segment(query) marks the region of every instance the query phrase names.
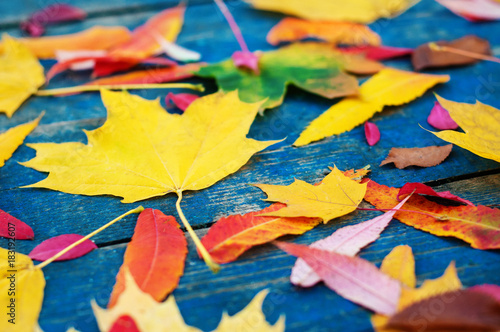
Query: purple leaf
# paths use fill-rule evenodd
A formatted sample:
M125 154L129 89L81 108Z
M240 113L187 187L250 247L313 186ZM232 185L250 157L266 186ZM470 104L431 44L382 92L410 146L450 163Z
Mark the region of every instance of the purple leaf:
M370 122L366 122L364 125L365 136L369 145L372 146L376 144L380 139L380 132L376 124Z
M457 123L452 119L447 110L442 107L439 102L435 102L434 107L433 107L427 120L429 124L437 129L444 130L457 129L458 127Z
M66 4L55 4L46 7L41 10L36 12L29 17L28 20L21 23L21 28L30 35L36 37L42 35L45 30L44 27L51 24L56 23L75 20L82 20L86 18L86 13L82 10L76 7Z
M44 241L37 246L29 253L29 257L34 260L43 261L50 258L75 242L83 238L84 236L76 234L65 234L63 235L57 236ZM77 258L82 256L97 248L94 242L90 240L86 240L60 257L55 261L69 260Z
M232 58L234 65L239 68L246 68L252 70L256 75L259 74L259 65L258 67L259 58L257 55L251 52L247 51L237 51L233 53Z
M350 256L355 256L362 248L378 239L381 233L392 219L394 215L410 197L408 197L391 210L379 216L367 221L351 226L344 227L339 229L329 236L313 243L309 247L345 255ZM305 261L299 258L292 269L290 279L292 284L304 287L311 287L322 280Z

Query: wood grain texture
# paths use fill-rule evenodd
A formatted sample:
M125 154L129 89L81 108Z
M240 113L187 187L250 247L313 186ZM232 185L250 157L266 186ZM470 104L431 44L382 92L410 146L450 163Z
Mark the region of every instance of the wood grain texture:
M290 147L301 131L334 102L290 87L283 105L257 118L250 131L249 137L261 140L287 138L284 142L256 155L239 171L205 190L186 194L182 204L186 216L202 236L208 226L221 217L261 209L269 205L261 200L266 196L248 183L290 184L294 177L313 183L322 179L330 166L337 165L338 169L357 168L372 164L371 178L384 185L401 186L408 182L450 183L434 189L448 190L477 204L499 204L500 175L493 175L476 178L477 174L500 172L500 164L484 159L457 147L442 164L429 168L410 167L401 171L389 165L377 167L392 147L418 147L447 144L417 126L429 128L426 119L435 101L431 91L408 105L388 108L373 118L381 132L381 141L371 148L366 144L362 127L300 148ZM321 285L308 290L293 288L288 278L295 259L269 245L254 248L235 262L225 266L218 275L212 275L198 257L191 243L186 272L174 294L187 323L206 330L215 329L225 308L231 315L242 309L260 289L268 288L272 291L264 303L264 311L271 323L281 314L287 315L287 331L370 330L367 311L341 298ZM91 197L72 195L41 189L21 189L17 187L41 180L45 175L17 164L34 157L34 150L22 145L0 171L0 208L34 227L35 241L17 241L17 250L25 254L45 239L65 233L86 234L133 207L111 196ZM77 260L52 264L45 269L47 284L40 324L45 331L65 331L71 325L82 331L98 331L90 307L90 300L95 298L101 306L106 304L123 257L126 244L110 245L125 242L132 236L137 216L129 216L94 238L101 248ZM377 264L397 244L410 244L415 252L418 280L440 276L451 260L456 260L459 274L466 286L488 282L499 284L500 251L479 251L456 239L437 237L393 221L376 242L363 250L361 256ZM46 109L46 114L37 129L26 139L27 143L85 141L84 129L95 129L104 123L106 111L97 92L59 98L39 97L28 100L10 120L0 115L0 132L30 120ZM454 15L434 1L424 0L396 19L376 22L369 26L382 36L383 44L411 48L432 40L451 40L472 33L489 40L496 55L500 53L500 22L473 24ZM184 26L178 40L179 44L202 53L202 61L215 62L229 57L238 46L227 24L210 1L194 0L188 7ZM72 1L91 13L86 21L48 27L47 33L52 35L79 31L97 24L136 27L159 10L178 2L169 0L132 0L88 1ZM447 99L472 103L477 99L500 109L500 72L497 64L481 62L470 66L429 71L436 74L451 74L451 81L433 90ZM264 41L267 33L284 15L253 10L238 0L227 1L251 49L268 50L274 48ZM0 31L17 36L22 35L15 25L23 17L47 3L34 0L0 2ZM373 218L378 212L357 211L330 224L320 226L298 238L285 237L298 243L309 244L330 234L340 227ZM170 195L141 202L144 206L175 215L175 197ZM67 72L50 82L50 87L72 86L86 82L89 74ZM167 96L167 90L132 92L150 99ZM409 58L385 62L396 68L411 70ZM211 80L192 79L187 81L205 84L209 93L217 89ZM53 61L43 61L47 70ZM0 246L5 247L7 242L1 238ZM456 178L474 178L456 182Z

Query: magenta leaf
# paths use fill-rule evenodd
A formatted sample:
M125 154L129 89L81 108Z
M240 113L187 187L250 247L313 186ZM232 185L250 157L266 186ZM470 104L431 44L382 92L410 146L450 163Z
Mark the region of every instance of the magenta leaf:
M352 257L336 253L295 244L275 241L274 243L281 249L289 254L303 259L321 278L329 289L333 290L343 297L351 301L361 305L378 313L390 316L396 312L401 292L401 286L400 282L379 271L375 265L365 260L358 257Z
M30 226L7 213L1 210L0 211L0 237L11 238L21 240L25 240L27 239L32 240L34 237L34 232Z
M455 121L451 117L446 109L445 109L436 101L433 107L427 120L429 124L437 129L444 130L451 130L456 129L459 127Z
M376 124L370 122L366 122L364 125L365 136L368 143L371 146L375 145L380 139L380 132Z
M490 0L435 0L439 3L457 15L462 17L470 21L475 22L485 21L500 20L500 4L494 1Z
M378 61L386 60L409 55L413 53L413 48L407 48L384 46L353 46L355 47L340 48L341 51L347 53L364 54L367 59Z
M408 195L413 193L426 195L438 197L450 200L461 203L467 205L474 206L474 204L469 201L452 194L448 191L442 192L436 192L430 187L424 184L420 183L406 183L400 190L396 199L401 200L402 196Z
M82 10L76 7L66 4L56 4L45 7L41 10L36 12L29 17L28 20L21 23L21 28L30 35L36 37L42 35L45 31L44 27L54 23L77 20L82 20L86 18L86 13Z
M468 291L478 292L489 295L495 299L496 301L500 303L500 286L492 284L484 284L482 285L478 285L468 288Z
M75 242L83 238L84 236L76 234L65 234L51 238L44 241L37 246L29 253L29 257L34 260L43 261L48 259ZM98 248L92 240L86 240L57 259L55 261L71 260L82 256Z
M190 104L195 100L199 98L199 96L194 94L184 93L179 93L175 94L171 92L169 92L165 99L167 107L171 106L171 104L173 104L177 107L183 111L185 111Z
M239 68L246 68L252 70L255 74L259 74L259 69L258 65L259 59L258 55L248 51L237 51L233 53L232 58L234 65Z
M393 216L409 198L409 196L391 210L379 216L367 221L354 225L341 228L336 231L331 235L325 238L312 243L309 247L345 255L350 256L354 256L364 247L378 239L381 233L393 218ZM322 280L303 259L299 258L292 269L290 280L292 284L304 287L311 287Z

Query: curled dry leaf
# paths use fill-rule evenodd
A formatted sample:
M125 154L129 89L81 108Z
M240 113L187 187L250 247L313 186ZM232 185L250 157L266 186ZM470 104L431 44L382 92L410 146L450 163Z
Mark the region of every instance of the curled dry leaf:
M37 91L39 87L45 83L44 70L38 60L28 48L17 40L14 39L5 33L2 37L3 54L0 57L0 113L5 113L9 118L21 106L24 101Z
M329 236L313 243L309 247L328 251L350 256L354 256L364 247L378 239L381 233L392 219L393 215L398 211L408 198L401 202L390 211L372 219L355 225L343 227L339 229ZM321 278L309 267L305 261L299 258L292 269L290 280L292 284L304 287L310 287L321 281Z
M183 232L173 216L166 216L160 210L146 209L139 215L132 239L127 246L124 256L124 261L116 277L116 282L109 300L108 307L113 307L121 293L125 290L125 273L130 273L139 288L150 295L157 301L161 301L176 288L184 270L185 259L187 254L187 243Z
M289 254L303 259L317 274L324 282L326 286L333 290L343 297L378 313L390 315L396 312L398 302L401 292L401 288L400 283L396 280L379 271L376 266L369 262L358 257L352 257L336 253L295 244L283 242L274 242L278 247Z
M31 227L25 223L2 210L0 210L0 237L8 238L12 238L18 240L26 240L26 239L30 240L34 239L34 233ZM13 224L15 231L9 231L9 225L12 226Z
M269 242L281 236L288 234L302 234L311 229L320 223L321 219L298 217L294 218L266 216L261 215L284 208L285 204L275 203L269 207L259 211L252 212L242 215L233 215L219 219L209 230L207 234L202 238L202 242L215 261L218 263L226 263L234 261L243 253L251 247Z
M409 166L431 167L437 165L444 161L448 157L451 152L453 145L450 144L445 146L432 146L421 148L392 148L385 160L381 162L380 166L392 163L400 170Z
M476 104L470 104L455 102L436 96L440 104L447 110L454 121L463 129L465 133L447 130L439 132L431 132L436 136L446 141L468 150L484 158L491 159L500 162L500 135L498 135L500 128L500 110L477 101Z
M457 123L452 119L448 111L441 106L438 102L434 102L434 106L431 110L430 114L427 119L427 122L435 128L442 130L457 129L458 127Z
M114 46L121 44L129 40L131 37L129 30L124 27L107 27L95 26L79 33L55 36L48 36L36 38L23 38L18 41L26 46L36 57L44 59L56 57L56 52L62 50L70 51L89 50L107 50ZM4 41L0 46L0 52L6 48Z
M282 42L289 42L296 41L308 38L315 38L323 40L336 45L340 44L353 45L380 45L380 36L365 25L355 23L327 21L311 21L289 17L283 19L268 32L266 39L271 45L276 45Z
M312 185L300 180L295 179L293 183L287 186L262 184L254 185L264 191L268 196L266 201L273 201L282 203L288 205L278 210L261 214L261 216L296 217L320 218L325 223L333 219L349 213L355 210L362 200L365 194L366 188L366 183L361 184L345 175L335 167L318 185Z
M371 1L363 0L353 0L349 1L335 0L326 1L322 0L311 0L307 1L299 0L289 0L285 1L279 0L245 0L257 9L273 11L279 12L296 16L311 20L338 21L348 21L362 23L370 23L380 18L390 18L404 11L418 1L406 0L396 0L398 1L384 0Z
M43 261L50 258L70 245L84 237L84 236L76 234L64 234L45 240L37 246L29 253L29 257L34 260ZM88 239L55 260L58 261L71 260L83 256L97 248L94 242Z
M6 160L8 160L16 150L23 142L26 137L36 128L43 115L43 112L38 118L28 123L22 124L15 127L11 128L5 132L0 134L0 167L4 166Z
M368 120L376 113L382 111L385 106L395 106L404 104L411 101L425 93L428 89L439 83L447 82L449 79L449 75L433 75L421 74L393 69L391 68L385 68L364 83L361 87L357 96L347 97L331 107L313 121L309 125L300 135L298 139L292 144L295 146L302 146L329 136L339 134L352 129Z
M475 63L479 61L478 59L471 57L433 48L427 43L416 48L412 55L412 63L415 70L421 70L425 68L430 68L452 66L462 65ZM489 42L486 40L473 35L469 35L450 42L440 41L434 43L439 46L450 47L456 49L467 51L479 54L488 55L491 53Z
M496 249L500 248L500 210L486 207L481 205L475 206L444 206L428 200L421 196L417 195L413 195L404 206L405 211L399 211L393 217L408 225L439 236L453 236L471 244L472 247L479 249ZM364 199L379 209L390 209L398 202L397 197L400 188L392 188L378 184L372 180L368 183L366 195Z

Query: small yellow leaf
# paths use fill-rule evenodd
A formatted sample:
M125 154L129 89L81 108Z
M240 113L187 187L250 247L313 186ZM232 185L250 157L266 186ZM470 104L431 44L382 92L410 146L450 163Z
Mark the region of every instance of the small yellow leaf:
M408 0L351 0L347 1L337 0L310 0L306 1L300 0L245 0L256 8L260 9L280 12L293 15L312 20L339 21L349 21L361 23L370 23L379 18L389 18L405 10L418 1Z
M407 245L402 245L394 248L384 259L381 265L380 270L391 277L400 281L404 285L410 288L415 288L416 284L415 267L415 262L411 247Z
M436 136L448 142L452 143L470 151L484 158L491 159L500 162L500 137L498 134L500 130L500 110L488 105L482 103L478 101L474 104L461 103L448 100L436 95L439 102L449 113L452 119L463 129L465 133L450 130L446 130L438 132L431 132Z
M285 317L281 316L279 320L274 325L270 325L267 321L261 309L264 300L268 293L268 290L261 290L245 308L233 316L228 316L226 312L223 313L222 319L217 328L214 332L232 332L236 331L257 332L283 332L285 329Z
M449 79L449 75L436 75L422 74L389 68L385 68L368 80L360 87L358 96L349 97L345 98L331 107L316 119L305 129L294 143L295 146L302 146L329 136L339 134L352 129L368 120L376 113L382 111L385 106L398 106L409 102L420 96L430 88L439 83L447 82Z
M140 331L170 332L168 331L191 332L201 331L196 328L186 325L178 308L173 295L172 295L163 303L156 302L151 295L143 292L138 286L128 270L125 271L125 289L119 297L115 305L110 309L103 309L94 301L90 302L100 330L104 332L109 331L118 318L125 315L129 316L133 319Z
M0 249L0 281L0 305L4 312L2 319L0 321L0 331L22 332L37 331L38 323L37 323L42 304L44 293L45 281L43 273L40 269L34 268L33 262L28 256L1 248Z
M38 124L43 114L41 114L38 118L30 122L14 127L10 129L4 133L0 134L0 168L4 165L5 161L9 159L17 148L22 144L25 138Z
M335 167L330 174L325 177L319 185L315 186L296 179L295 182L287 186L260 184L254 185L263 190L268 196L267 201L271 201L280 202L286 204L287 206L279 210L262 214L264 216L295 217L302 217L321 218L325 223L332 219L342 216L355 210L364 197L367 185L359 183L346 176L339 170Z
M39 87L45 83L44 69L28 48L8 35L4 33L3 40L4 51L0 59L0 113L5 113L9 118L19 108L24 101L37 91Z

